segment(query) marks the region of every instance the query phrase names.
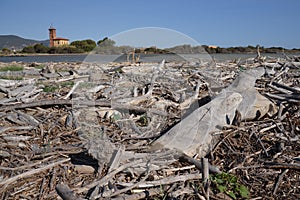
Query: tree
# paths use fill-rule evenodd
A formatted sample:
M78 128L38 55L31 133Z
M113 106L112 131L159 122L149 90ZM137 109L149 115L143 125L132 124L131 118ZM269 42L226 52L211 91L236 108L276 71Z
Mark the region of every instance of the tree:
M33 46L26 46L28 47L24 47L22 51L24 53L35 53L35 50Z
M84 53L84 50L82 49L77 48L73 46L66 46L65 48L64 46L62 52L65 53Z
M95 45L96 47L96 45L95 41L94 41L90 39L86 39L88 40L83 40L89 45Z
M2 53L7 54L11 53L11 50L7 48L2 48L1 52L2 50Z
M96 45L95 41L94 41L90 39L86 39L88 40L83 40L73 41L70 45L82 50L86 52L92 51L96 46Z
M51 47L48 52L50 54L61 54L76 53L84 53L84 50L77 48L74 46L64 46L60 47Z
M97 44L98 46L105 47L110 47L115 46L116 42L106 37L103 39L98 41Z
M35 51L35 53L48 53L48 52L50 48L45 46L41 44L37 44L33 46L33 47Z

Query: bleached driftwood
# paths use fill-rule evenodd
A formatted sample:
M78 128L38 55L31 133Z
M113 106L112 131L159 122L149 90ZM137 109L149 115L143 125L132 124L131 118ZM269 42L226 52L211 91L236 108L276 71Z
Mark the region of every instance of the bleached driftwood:
M212 133L222 129L223 126L232 124L235 117L236 111L240 111L242 120L248 120L264 116L269 111L269 107L273 103L258 93L254 86L256 79L264 74L264 68L258 68L256 69L252 69L241 73L237 79L227 88L222 91L217 97L207 104L197 109L158 139L152 144L152 149L159 149L163 148L172 149L176 149L190 156L198 155L200 157L205 156L214 146L218 138L213 138Z

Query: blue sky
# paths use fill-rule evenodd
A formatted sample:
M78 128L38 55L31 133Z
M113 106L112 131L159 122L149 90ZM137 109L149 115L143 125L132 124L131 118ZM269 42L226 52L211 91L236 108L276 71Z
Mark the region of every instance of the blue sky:
M120 0L84 0L86 1L66 0L1 0L0 3L0 35L6 35L11 34L20 36L25 38L42 40L48 38L48 29L51 24L57 29L57 35L63 37L69 38L71 41L85 39L92 39L96 41L105 37L110 37L121 32L136 28L149 27L159 27L176 30L196 40L199 44L216 45L224 47L233 46L261 45L266 47L275 46L282 46L288 48L300 48L300 28L299 24L300 16L300 0L294 0L179 0L128 0L124 1Z

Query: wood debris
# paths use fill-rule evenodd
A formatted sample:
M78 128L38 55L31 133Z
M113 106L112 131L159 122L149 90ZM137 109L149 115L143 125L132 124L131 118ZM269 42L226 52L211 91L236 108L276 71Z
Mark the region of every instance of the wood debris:
M254 59L250 62L196 63L181 62L143 63L136 64L124 63L98 64L94 63L49 63L39 68L42 64L19 63L25 69L15 72L0 72L0 91L0 199L55 199L59 196L63 199L188 199L209 199L230 198L229 193L222 193L210 181L208 173L215 174L226 172L235 175L239 182L248 188L251 198L300 199L300 108L300 59L267 59L261 60ZM190 154L175 148L152 148L155 144L171 130L190 116L196 110L212 102L246 70L260 68L265 72L254 81L257 94L260 98L272 102L265 112L246 113L235 109L228 123L210 133L216 139L206 154ZM9 64L0 62L0 68Z

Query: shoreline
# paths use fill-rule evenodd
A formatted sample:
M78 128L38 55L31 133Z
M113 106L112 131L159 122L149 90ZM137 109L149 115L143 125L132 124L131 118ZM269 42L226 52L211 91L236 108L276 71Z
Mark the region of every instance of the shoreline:
M79 55L87 55L90 53L78 53L70 54L72 53L68 54L51 54L41 53L25 54L21 53L23 54L10 54L8 55L0 54L0 57L22 57L37 56L61 56L76 55L74 56Z
M123 62L127 61L127 56L123 54L124 55L114 55L92 54L31 54L33 55L19 56L0 56L0 62L3 63L21 62L28 63L45 63L50 62L54 63L61 62L83 62L81 61L94 62L104 63L113 62ZM166 62L170 62L174 61L176 62L183 61L197 62L208 61L215 61L219 62L230 61L237 61L242 62L251 59L253 59L258 56L255 54L211 54L205 53L207 54L177 54L173 55L155 54L148 54L140 56L138 62L144 63L151 62L160 62L164 59ZM261 54L262 57L275 60L277 59L292 58L299 57L299 55L293 54ZM129 60L132 60L131 56Z
M74 56L79 55L77 56L84 55L108 55L106 56L115 55L127 55L123 53L121 54L101 54L91 53L85 52L87 53L77 53L57 54L39 53L26 54L28 53L9 54L5 55L6 54L0 54L0 57L21 57L38 56ZM213 53L211 54L207 52L203 53L183 53L165 54L140 54L141 55L181 55L190 55L195 54L195 55L200 54L219 55L223 55L221 54L228 55L256 55L256 53L254 52L236 53ZM275 52L273 53L260 53L262 54L279 55L283 54L279 52ZM293 55L294 54L286 53L289 55ZM139 53L137 53L135 54L139 54Z

